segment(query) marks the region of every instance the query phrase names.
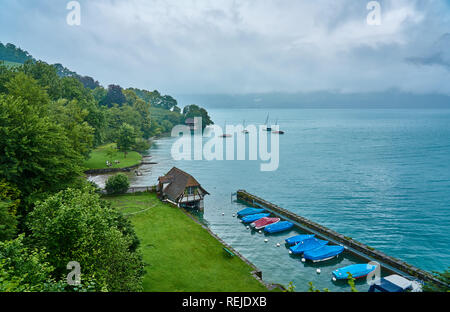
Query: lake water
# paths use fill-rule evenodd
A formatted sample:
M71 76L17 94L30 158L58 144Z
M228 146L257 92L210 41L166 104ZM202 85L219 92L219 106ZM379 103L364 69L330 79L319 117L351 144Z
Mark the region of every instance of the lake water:
M268 236L250 231L231 215L245 206L230 200L231 193L239 189L244 189L277 205L428 271L443 270L449 266L450 228L450 110L401 110L295 109L273 110L242 109L208 110L216 125L239 124L245 119L247 124L263 124L268 113L286 133L280 137L280 161L278 170L271 172L260 172L260 161L174 161L170 152L175 138L166 138L156 141L150 151L155 165L142 166L144 176L132 178L133 185L152 185L174 165L192 174L211 195L206 197L204 219L212 230L262 270L264 281L286 284L293 281L297 291L306 291L311 280L318 289L327 288L333 291L349 291L348 285L331 281L331 270L359 261L347 257L317 265L302 263L298 257L289 256L286 246L276 247L276 243L281 243L296 231ZM367 285L362 281L357 284L359 290L367 290ZM316 273L317 268L321 269L321 274Z

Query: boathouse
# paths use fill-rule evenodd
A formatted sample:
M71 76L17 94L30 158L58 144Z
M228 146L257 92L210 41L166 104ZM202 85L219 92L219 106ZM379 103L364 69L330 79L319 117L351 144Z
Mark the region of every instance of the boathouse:
M158 178L157 193L162 200L169 200L175 203L179 206L185 208L198 209L203 211L204 207L204 196L209 194L200 184L196 179L189 174L175 167L173 167L166 175Z
M197 130L197 125L194 118L188 118L185 120L185 124L189 127L191 131L193 131Z

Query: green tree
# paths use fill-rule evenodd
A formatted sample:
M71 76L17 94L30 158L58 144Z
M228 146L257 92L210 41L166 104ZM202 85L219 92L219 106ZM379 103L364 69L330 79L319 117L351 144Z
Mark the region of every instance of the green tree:
M203 128L214 123L212 121L206 110L194 104L192 104L185 107L184 107L183 111L183 115L185 119L190 118L201 117L202 119L202 126Z
M53 276L59 276L67 272L66 266L69 261L76 261L80 263L83 283L83 277L95 278L99 285L104 285L108 291L142 291L143 264L141 255L136 249L135 235L129 235L133 228L123 225L127 223L121 214L100 198L92 188L87 187L83 189L67 189L49 197L43 202L38 203L29 217L30 243L37 248L45 248L48 253L48 261L55 269Z
M0 180L0 241L8 240L14 238L16 234L17 230L17 224L18 224L16 216L17 210L20 204L20 191L14 187L4 180Z
M129 182L128 178L125 174L121 173L109 177L105 184L105 188L108 194L121 194L126 193L129 188Z
M0 201L0 241L8 240L13 238L16 234L17 229L17 221L15 215L9 212L9 207L8 203L4 201Z
M86 158L88 157L93 145L94 135L95 129L89 125L86 119L89 114L88 110L84 109L79 105L77 100L68 101L64 99L61 99L51 103L51 115L54 119L65 131L66 136L69 140L73 149Z
M61 80L57 73L57 69L54 67L44 62L40 61L32 62L34 61L27 61L20 70L30 77L34 78L37 83L41 86L43 90L46 90L46 92L50 98L50 99L55 100L60 99L62 95Z
M24 243L24 235L22 234L17 239L0 243L0 291L16 292L31 291L56 291L58 286L51 275L53 268L46 260L47 255L44 250L34 249L27 248Z
M101 103L103 101L107 94L107 90L100 86L91 91L94 98L97 102L97 103Z
M71 183L82 174L82 166L83 158L73 147L65 132L64 128L57 124L49 115L49 100L46 92L39 87L35 80L19 72L6 85L9 95L0 95L0 178L3 178L17 186L24 197L34 193L50 192L62 189Z
M123 91L121 87L117 85L112 84L108 86L108 90L106 95L102 101L101 104L112 108L113 104L117 104L120 106L126 102L126 100L125 96L122 91Z
M130 151L134 143L135 143L136 137L135 129L130 125L126 123L124 123L120 128L118 132L117 145L117 149L118 147L119 151L124 152L124 157L126 158L127 153Z

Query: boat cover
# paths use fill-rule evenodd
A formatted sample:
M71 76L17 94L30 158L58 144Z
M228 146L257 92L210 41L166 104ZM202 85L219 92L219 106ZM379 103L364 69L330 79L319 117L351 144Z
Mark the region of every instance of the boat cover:
M261 213L265 212L265 210L261 208L246 208L238 212L237 213L238 216L243 217L249 215Z
M259 214L249 215L242 218L242 221L245 223L251 223L256 221L260 219L265 217L269 217L270 215L270 213L261 213Z
M292 222L287 221L283 221L275 224L270 225L266 227L265 227L264 231L267 233L276 233L284 231L291 229L294 225Z
M316 261L326 260L327 259L338 255L344 251L344 247L342 246L330 246L326 245L312 250L306 251L304 254L304 258L309 260Z
M298 235L288 238L285 240L288 245L295 245L307 239L309 239L315 237L315 235L313 234L311 235Z
M302 241L294 246L289 247L293 254L301 254L306 251L312 250L323 246L327 244L329 242L327 241L318 239L314 237L313 238L307 239L303 241Z
M371 272L375 270L376 266L375 265L365 264L353 264L333 271L332 273L336 279L348 279L349 275L347 274L350 273L351 274L353 278L358 278L366 276Z
M257 230L261 229L271 224L272 224L276 223L280 221L280 218L272 218L264 217L252 223L251 225Z

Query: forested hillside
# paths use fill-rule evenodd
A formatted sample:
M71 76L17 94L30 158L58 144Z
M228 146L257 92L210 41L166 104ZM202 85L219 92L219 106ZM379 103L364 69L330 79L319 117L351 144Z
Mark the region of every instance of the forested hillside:
M138 247L139 241L130 222L100 198L96 188L84 179L85 162L94 148L107 143L116 143L119 150L146 150L149 138L171 130L174 125L184 122L185 118L176 100L169 96L162 96L156 91L125 89L118 85L110 85L106 89L91 77L82 77L60 65L50 65L42 61L36 61L26 52L9 44L0 46L3 60L25 63L15 67L0 65L0 291L141 291L144 266ZM77 260L83 269L83 286L71 286L66 283L67 263ZM124 132L130 145L120 146Z

